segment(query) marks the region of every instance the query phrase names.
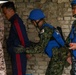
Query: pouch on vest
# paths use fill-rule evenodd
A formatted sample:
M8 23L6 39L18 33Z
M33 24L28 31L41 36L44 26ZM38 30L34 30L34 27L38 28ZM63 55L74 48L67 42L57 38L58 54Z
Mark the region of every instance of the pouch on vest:
M53 37L59 45L64 46L65 44L65 42L62 38L62 37L59 32L55 31L54 30Z
M49 41L45 49L45 53L49 56L47 57L52 57L53 53L52 55L52 49L56 47L59 48L60 47L58 43L54 40L50 40L52 41Z

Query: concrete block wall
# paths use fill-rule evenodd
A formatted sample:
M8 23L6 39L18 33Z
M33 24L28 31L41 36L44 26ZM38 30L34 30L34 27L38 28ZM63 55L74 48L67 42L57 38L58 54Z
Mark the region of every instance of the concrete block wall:
M17 12L22 19L27 29L27 33L30 40L36 42L40 39L38 38L37 33L38 35L37 30L35 33L35 29L34 26L29 23L29 25L27 22L28 16L31 10L35 8L39 8L43 10L43 11L46 16L45 20L47 20L45 21L56 27L57 26L63 27L62 28L63 34L65 38L67 37L70 31L72 23L72 22L76 19L72 17L71 6L70 4L71 0L10 0L8 1L13 1L15 4L17 11ZM45 75L45 74L47 67L48 64L50 59L46 54L33 54L35 55L31 55L31 59L28 60L27 65L27 74L38 75ZM5 32L4 43L4 47L5 57L7 69L7 75L13 74L12 73L11 68L12 68L10 60L11 60L9 54L7 53L6 46L5 42L8 37L10 27L10 23L5 19L4 18L5 28ZM63 75L70 75L70 72L71 66L67 67L69 68L64 68Z
M1 12L0 15L0 75L6 75L6 68L4 56L4 53L2 45L3 45L4 33L4 22Z

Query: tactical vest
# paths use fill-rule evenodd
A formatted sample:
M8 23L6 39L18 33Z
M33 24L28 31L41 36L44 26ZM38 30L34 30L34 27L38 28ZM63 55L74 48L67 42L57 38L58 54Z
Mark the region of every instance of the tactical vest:
M43 25L45 28L47 26L51 28L52 30L53 28L53 34L52 35L53 39L50 39L50 40L47 45L45 49L45 53L50 57L52 57L53 53L52 55L52 49L56 47L58 48L65 45L65 43L57 29L52 26L48 24Z
M69 37L72 43L76 43L76 19L73 23L71 32L70 33ZM72 50L72 53L76 59L76 50Z

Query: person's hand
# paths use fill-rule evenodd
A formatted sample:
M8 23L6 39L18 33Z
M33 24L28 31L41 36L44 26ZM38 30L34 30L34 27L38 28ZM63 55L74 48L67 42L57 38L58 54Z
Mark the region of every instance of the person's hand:
M68 49L75 50L76 48L76 43L71 43L69 44L70 48Z
M71 57L70 55L67 59L67 62L70 64L72 64Z
M25 47L24 47L21 45L17 46L19 47L14 47L14 52L17 53L25 53L26 51Z
M27 59L31 59L31 55L30 54L26 54Z

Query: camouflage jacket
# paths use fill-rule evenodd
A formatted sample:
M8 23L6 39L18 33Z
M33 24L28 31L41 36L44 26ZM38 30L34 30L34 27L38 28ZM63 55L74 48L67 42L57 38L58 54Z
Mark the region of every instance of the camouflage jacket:
M51 39L54 31L53 26L52 26L50 24L51 28L48 26L49 24L45 24L41 28L39 33L40 41L37 44L36 43L32 43L32 45L29 47L24 48L23 46L19 46L19 47L15 48L15 51L16 53L22 53L22 52L25 52L28 53L28 54L31 53L32 54L32 53L44 53L44 50L46 47L48 43ZM53 52L54 55L55 53L59 53L60 56L60 53L61 53L61 56L62 54L65 54L65 59L68 56L66 54L68 53L69 50L68 50L68 47L64 47L63 48L61 47L61 49L58 48L56 48L58 50L57 52ZM53 49L52 51L54 51ZM64 57L64 55L62 57ZM58 57L59 58L59 56ZM60 51L59 50L60 50Z

